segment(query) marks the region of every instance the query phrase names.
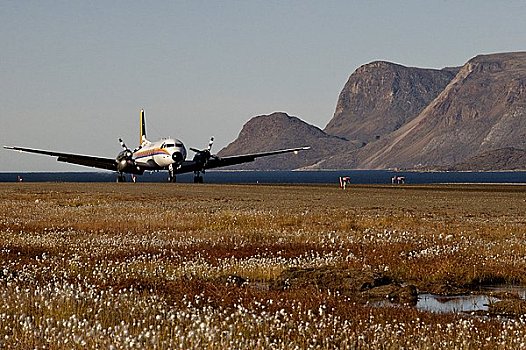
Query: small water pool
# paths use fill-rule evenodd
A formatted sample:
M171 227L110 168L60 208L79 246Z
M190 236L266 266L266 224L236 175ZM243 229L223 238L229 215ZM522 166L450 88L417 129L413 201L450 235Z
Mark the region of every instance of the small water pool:
M420 310L441 313L454 313L480 311L488 311L488 305L495 302L500 301L497 298L486 295L469 295L447 296L428 294L420 294L416 306L416 308Z
M465 312L488 311L489 305L502 300L498 294L515 294L521 299L526 299L526 286L510 286L496 285L494 286L486 286L479 290L485 294L470 294L451 296L436 295L427 293L419 294L416 308L420 310L442 313L456 313Z

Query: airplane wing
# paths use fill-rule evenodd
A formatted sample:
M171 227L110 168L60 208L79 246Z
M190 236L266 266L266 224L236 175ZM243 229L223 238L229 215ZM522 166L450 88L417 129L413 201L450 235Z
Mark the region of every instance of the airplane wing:
M69 163L103 169L117 171L117 164L114 158L106 158L83 155L65 153L55 152L43 150L9 146L4 146L5 150L6 149L14 150L24 152L40 154L57 157L57 161L62 162Z
M301 147L297 148L285 149L280 150L240 155L223 157L215 156L211 156L208 160L204 165L194 161L184 161L179 168L175 170L175 173L178 174L196 171L201 171L221 167L245 163L253 161L257 158L262 157L280 154L301 151L310 149L310 147Z

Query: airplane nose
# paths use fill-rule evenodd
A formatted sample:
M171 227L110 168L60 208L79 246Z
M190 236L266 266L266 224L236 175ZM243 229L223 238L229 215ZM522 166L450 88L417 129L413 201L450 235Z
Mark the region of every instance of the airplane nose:
M175 163L180 163L183 159L182 153L177 151L172 154L172 158Z

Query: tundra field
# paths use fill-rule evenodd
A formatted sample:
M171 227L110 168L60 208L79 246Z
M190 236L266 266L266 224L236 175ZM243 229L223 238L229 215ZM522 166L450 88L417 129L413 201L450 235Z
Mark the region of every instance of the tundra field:
M21 184L0 184L0 240L0 348L13 349L226 349L411 349L526 349L526 302L513 293L498 293L486 312L435 313L415 308L418 293L452 294L481 292L487 285L526 285L526 186L503 185L351 186L345 191L326 186L290 186L242 185L25 183Z

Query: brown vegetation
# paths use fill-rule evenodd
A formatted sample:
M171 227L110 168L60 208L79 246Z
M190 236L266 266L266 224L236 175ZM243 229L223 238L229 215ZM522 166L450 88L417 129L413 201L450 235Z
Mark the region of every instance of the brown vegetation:
M514 315L507 319L423 312L404 304L413 301L415 290L449 294L476 290L488 284L526 284L526 186L354 186L346 191L324 186L269 186L134 184L0 184L0 264L0 347L11 348L195 348L402 348L521 348L526 329L522 300L516 300L511 313L502 309L508 301L493 306L494 314ZM374 302L383 298L401 304L397 307L384 307Z

